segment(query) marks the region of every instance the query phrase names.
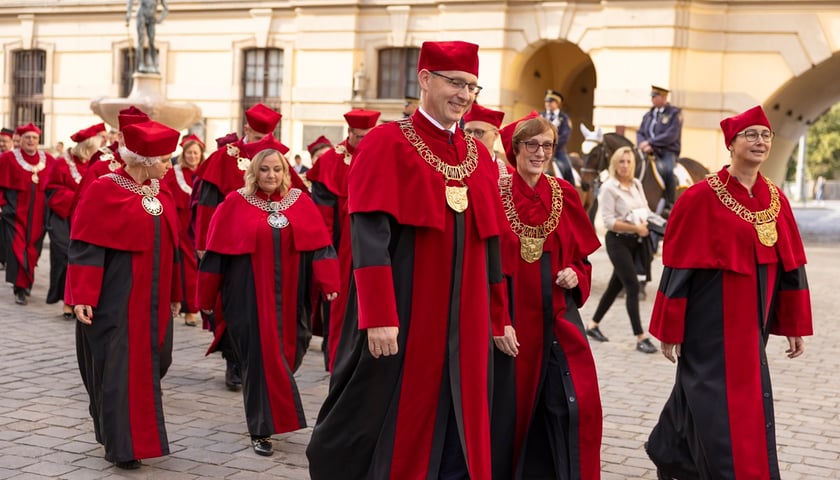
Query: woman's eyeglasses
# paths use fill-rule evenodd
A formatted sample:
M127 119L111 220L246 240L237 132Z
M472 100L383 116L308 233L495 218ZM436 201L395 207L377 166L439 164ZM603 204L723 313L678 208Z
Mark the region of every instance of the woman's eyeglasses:
M736 136L744 136L745 140L750 143L756 143L759 137L765 142L768 143L772 142L772 141L775 136L775 132L768 130L763 131L759 132L755 130L748 130L743 132L736 134Z
M548 142L541 144L535 141L521 142L521 141L517 143L525 146L526 150L530 153L536 153L539 148L542 148L546 154L551 154L556 146L556 143L548 143Z

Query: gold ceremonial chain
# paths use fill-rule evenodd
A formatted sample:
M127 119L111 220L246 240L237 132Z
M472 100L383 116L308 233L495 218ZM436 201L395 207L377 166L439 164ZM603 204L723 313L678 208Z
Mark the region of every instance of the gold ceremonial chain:
M251 160L250 158L238 156L240 152L239 148L232 143L226 144L226 153L230 156L236 158L237 162L237 168L242 171L246 171L250 164Z
M132 180L127 179L119 174L112 173L104 176L112 179L117 185L143 197L141 201L145 211L151 215L158 216L162 214L163 208L162 204L156 197L160 191L160 182L156 179L152 179L149 185L139 185Z
M46 157L43 151L38 151L39 156L39 160L37 164L33 165L26 162L21 153L20 149L14 149L13 151L17 162L26 172L32 172L31 179L32 183L38 184L39 180L38 173L44 169L46 164Z
M450 165L444 162L431 151L416 132L410 119L404 119L397 122L405 137L415 148L420 156L433 168L444 176L445 183L452 181L458 181L462 186L453 186L445 185L446 203L455 211L459 213L465 211L468 206L467 186L463 180L472 174L478 165L477 158L478 158L475 140L469 134L465 137L468 150L466 159L458 165Z
M244 186L236 191L250 204L262 210L270 213L267 219L268 224L273 228L280 229L287 227L289 224L288 218L282 213L298 200L301 194L301 190L296 188L291 188L280 201L268 201L258 197L254 194L249 195L245 193Z
M563 199L562 190L556 178L543 174L548 181L552 191L551 208L548 219L540 225L536 226L529 225L522 222L516 210L512 196L512 175L506 175L499 178L499 188L504 209L512 230L519 238L521 244L520 255L526 262L531 263L536 261L542 256L544 243L546 239L558 226L563 207Z
M711 174L706 177L708 185L716 192L719 199L724 206L736 214L745 221L752 224L756 230L760 242L764 245L770 247L774 245L778 238L776 227L776 222L780 209L779 194L774 184L766 177L762 176L770 191L771 198L770 205L767 209L755 212L751 211L734 199L731 194L727 191L718 174Z
M347 151L345 145L339 144L334 147L335 154L336 153L344 156L344 162L346 165L350 165L352 158L352 154Z

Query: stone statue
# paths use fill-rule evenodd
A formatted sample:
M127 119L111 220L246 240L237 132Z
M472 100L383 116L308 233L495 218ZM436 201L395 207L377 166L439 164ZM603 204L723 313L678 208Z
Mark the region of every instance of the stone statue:
M159 73L157 53L154 45L155 31L155 27L157 23L162 23L166 17L168 12L168 6L165 0L160 0L163 8L162 13L158 20L156 14L158 0L138 0L139 5L136 16L137 36L136 56L137 54L136 71L143 73ZM127 0L126 22L126 26L129 25L132 13L133 0ZM147 61L144 51L144 33L148 38L149 61Z

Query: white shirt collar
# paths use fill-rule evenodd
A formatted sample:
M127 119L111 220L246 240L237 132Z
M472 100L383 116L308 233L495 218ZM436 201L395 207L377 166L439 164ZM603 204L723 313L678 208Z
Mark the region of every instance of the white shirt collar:
M454 123L451 128L447 129L440 123L429 115L422 107L418 107L418 111L425 117L434 125L438 128L442 130L447 130L454 134L456 131L457 126L457 122Z

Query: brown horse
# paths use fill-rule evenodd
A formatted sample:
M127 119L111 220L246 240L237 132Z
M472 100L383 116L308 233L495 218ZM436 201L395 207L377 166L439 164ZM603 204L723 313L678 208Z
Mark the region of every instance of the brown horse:
M652 156L644 156L628 138L616 133L600 134L600 130L596 132L588 131L582 126L582 130L586 139L582 150L589 151L583 157L583 167L580 168L582 200L591 220L593 220L597 211L597 190L600 183L601 173L608 168L610 158L617 149L626 146L632 148L635 156L636 171L635 176L640 179L650 208L654 212L661 213L664 203L664 185L659 174L655 168ZM704 178L709 172L707 168L693 159L683 157L678 159L674 172L677 177L676 199L690 185ZM585 147L592 145L591 150Z

